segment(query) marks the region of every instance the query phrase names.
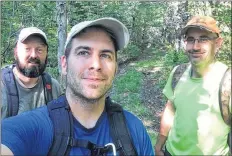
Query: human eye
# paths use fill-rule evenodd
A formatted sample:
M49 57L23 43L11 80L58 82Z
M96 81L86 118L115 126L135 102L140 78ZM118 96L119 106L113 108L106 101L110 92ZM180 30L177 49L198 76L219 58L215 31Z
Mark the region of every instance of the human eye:
M37 50L39 53L43 53L44 50L42 48L38 48Z
M189 43L194 43L195 41L196 40L192 37L189 37L185 40Z
M107 53L102 53L101 56L103 58L110 59L111 60L113 56L111 54Z
M89 52L84 50L80 51L76 54L81 56L85 56L89 55Z
M26 52L29 52L30 50L29 46L28 48L27 46L25 49Z
M200 37L199 41L204 43L205 42L209 41L209 37L203 36L205 37Z

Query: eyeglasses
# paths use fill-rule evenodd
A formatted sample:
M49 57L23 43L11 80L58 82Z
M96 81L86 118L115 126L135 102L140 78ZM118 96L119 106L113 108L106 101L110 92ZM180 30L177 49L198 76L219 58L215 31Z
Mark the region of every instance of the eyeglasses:
M199 42L197 43L206 43L219 37L212 37L214 38L206 37L200 37L199 39L196 39L192 37L187 37L189 38L185 39L185 42L187 42L187 44L194 44L196 40Z

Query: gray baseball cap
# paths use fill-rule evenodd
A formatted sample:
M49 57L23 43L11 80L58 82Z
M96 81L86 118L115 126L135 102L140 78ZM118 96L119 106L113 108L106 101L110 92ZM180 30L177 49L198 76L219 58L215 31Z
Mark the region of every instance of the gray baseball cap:
M20 32L18 36L18 41L22 42L26 40L29 36L33 35L37 35L35 34L42 36L46 42L47 45L48 41L45 33L41 30L36 27L26 27L28 28L23 28Z
M114 18L108 17L104 17L106 18L102 18L91 21L87 21L81 22L72 27L72 28L68 34L67 39L65 45L65 50L68 44L74 36L80 32L84 29L91 26L99 26L99 25L104 27L112 32L114 36L118 46L118 50L122 50L125 46L126 47L129 42L129 34L128 30L125 25L116 19Z

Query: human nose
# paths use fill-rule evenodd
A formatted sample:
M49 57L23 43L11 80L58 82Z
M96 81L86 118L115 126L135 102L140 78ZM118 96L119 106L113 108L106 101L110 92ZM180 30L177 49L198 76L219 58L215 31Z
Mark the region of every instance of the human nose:
M92 56L92 57L90 61L90 70L97 70L97 71L101 70L101 64L102 66L101 61L101 60L99 56L96 55Z
M30 55L32 58L36 58L38 55L36 49L31 49L31 51Z
M199 41L201 40L197 39L194 39L193 48L194 49L199 49L200 47L200 42ZM196 43L196 41L197 41L197 42Z

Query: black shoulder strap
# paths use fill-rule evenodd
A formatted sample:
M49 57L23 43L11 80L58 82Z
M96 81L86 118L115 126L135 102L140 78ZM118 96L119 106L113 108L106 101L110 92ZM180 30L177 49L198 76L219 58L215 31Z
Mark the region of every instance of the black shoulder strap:
M15 82L15 78L13 72L13 67L10 67L8 66L2 69L2 79L6 89L7 97L8 113L8 117L17 115L18 114L19 106L19 100L17 87Z
M122 155L138 155L129 131L127 126L125 117L123 111L122 107L119 105L111 102L110 98L108 97L107 96L106 103L106 109L108 116L110 124L110 132L114 142L116 146L116 149L119 150L121 156Z
M52 81L51 77L48 73L44 72L42 75L42 77L44 88L45 98L45 102L47 103L53 100L52 91Z
M173 74L172 83L172 89L174 93L174 91L176 86L183 74L189 65L189 63L186 63L178 65L176 69Z
M66 98L65 96L61 96L57 99L52 101L47 104L49 115L52 121L53 125L54 133L52 146L50 148L48 155L53 156L62 155L60 156L69 155L70 149L70 145L69 147L70 142L70 138L72 138L73 132L73 124L72 115L71 115L69 106L67 103Z
M73 140L73 122L69 107L66 100L65 96L61 96L56 100L54 100L47 105L48 107L49 115L53 123L54 132L53 143L51 147L50 148L48 156L49 155L68 155L72 146L76 146L83 147L94 146L91 142L83 140ZM127 126L125 117L121 106L117 104L113 104L109 98L107 98L106 101L106 108L109 119L110 125L110 132L117 149L120 153L120 155L137 155L137 152L135 148Z

